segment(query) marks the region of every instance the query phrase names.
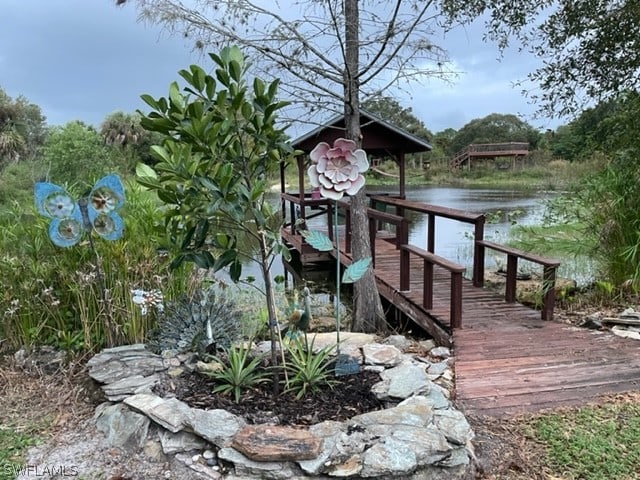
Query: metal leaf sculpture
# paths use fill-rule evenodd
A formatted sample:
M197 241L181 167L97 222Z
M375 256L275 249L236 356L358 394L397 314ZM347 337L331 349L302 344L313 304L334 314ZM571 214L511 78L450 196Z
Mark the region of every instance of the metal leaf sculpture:
M89 233L95 232L101 237L107 240L116 240L122 237L124 229L124 222L117 212L125 202L124 188L120 179L116 174L111 174L99 179L88 194L75 201L71 195L63 188L52 183L44 182L36 183L34 189L35 205L38 212L42 215L52 219L49 228L49 235L53 243L60 247L70 247L79 242L85 232Z
M360 279L366 272L369 267L371 263L371 258L367 257L357 261L351 264L345 271L342 278L342 283L353 283Z
M307 243L317 250L325 252L333 250L334 246L332 241L324 233L313 230L309 231L307 230L303 230L299 232L305 239Z

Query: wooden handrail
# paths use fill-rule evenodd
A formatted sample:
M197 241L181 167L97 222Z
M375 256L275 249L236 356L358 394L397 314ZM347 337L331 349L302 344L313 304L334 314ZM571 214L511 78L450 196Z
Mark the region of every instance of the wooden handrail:
M448 260L418 247L404 244L400 246L401 253L400 266L400 291L410 291L410 253L422 257L424 261L423 298L423 305L426 310L431 310L433 306L433 266L437 265L446 269L451 273L450 301L450 328L462 328L462 275L466 269L462 266Z
M488 248L503 253L507 254L507 272L505 290L505 301L513 304L516 300L516 288L518 261L520 258L543 266L543 280L542 284L543 292L543 300L541 316L543 320L552 320L555 301L555 288L556 272L560 262L556 260L544 257L493 242L481 240L476 240L476 247L481 249ZM484 250L481 255L484 257Z
M369 230L372 264L375 269L375 241L378 224L382 222L396 226L396 236L395 240L396 248L399 249L401 244L408 242L408 235L409 231L407 219L401 216L379 211L372 208L368 208L367 213L369 221ZM351 222L350 203L345 201L339 201L338 206L345 209L346 213L345 244L345 253L351 253Z
M372 196L371 198L375 201L401 208L412 210L421 213L432 214L467 223L474 223L480 218L485 215L477 213L464 211L457 209L428 204L423 202L400 199L399 198L384 196Z

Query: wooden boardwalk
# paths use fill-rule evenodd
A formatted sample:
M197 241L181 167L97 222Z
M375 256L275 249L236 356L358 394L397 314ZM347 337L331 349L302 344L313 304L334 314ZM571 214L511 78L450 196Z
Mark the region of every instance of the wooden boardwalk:
M516 303L505 303L503 296L485 289L474 287L470 281L463 281L462 328L454 330L451 336L448 331L450 287L448 272L435 267L434 308L428 312L421 306L422 295L423 261L417 258L411 258L411 291L401 292L399 288L399 251L391 243L378 239L376 243L376 257L375 272L380 293L419 325L429 331L435 318L441 326L440 341L448 341L455 351L456 403L466 414L477 415L506 416L567 405L579 405L606 394L640 390L640 342L615 336L607 332L591 331L552 321L542 321L539 312ZM345 263L350 263L349 255L344 254Z

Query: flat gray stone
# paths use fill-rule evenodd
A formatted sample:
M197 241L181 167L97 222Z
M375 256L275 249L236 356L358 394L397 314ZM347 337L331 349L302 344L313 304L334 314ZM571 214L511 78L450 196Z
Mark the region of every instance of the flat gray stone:
M145 377L161 371L167 370L162 357L146 350L143 344L134 344L106 349L91 358L87 363L89 376L100 383L112 383L125 378L140 375Z
M425 365L413 363L406 363L386 370L380 373L382 381L372 387L372 392L380 399L404 399L421 392L428 392L431 387L432 383L426 371Z
M151 388L159 382L159 376L154 374L146 377L141 375L136 375L122 379L106 385L102 386L102 390L109 401L120 401L131 395L139 393L151 393Z
M200 450L205 449L209 444L201 438L192 433L183 431L175 433L162 429L159 432L159 436L162 447L162 451L166 454L172 454L186 452L197 449Z
M433 416L433 423L444 435L449 442L458 445L464 445L473 438L473 433L469 424L462 412L452 409L448 409L446 410L435 410Z
M399 364L402 359L402 353L399 349L392 345L386 345L377 343L373 343L362 346L365 364L372 365L394 366Z
M430 364L428 367L428 373L432 375L436 375L439 376L443 374L449 367L449 363L445 359L445 361Z
M318 475L324 465L330 457L336 445L338 436L344 431L345 427L342 422L330 421L325 421L309 427L309 432L322 439L321 450L317 457L307 460L298 461L298 465L307 473L314 475Z
M348 425L359 425L367 427L374 425L406 425L419 427L423 427L429 424L433 418L433 410L428 400L421 396L417 396L406 400L398 405L389 409L365 413L354 417L347 422Z
M438 358L442 358L445 359L450 357L451 353L450 349L446 347L440 346L441 347L436 347L431 349L429 353L434 357Z
M233 448L225 447L218 450L218 458L230 462L234 463L236 478L247 478L251 477L270 480L288 480L292 478L296 478L301 472L290 462L260 462L251 460Z
M377 477L385 475L392 475L397 476L412 473L418 465L416 456L413 450L407 447L407 444L394 438L387 437L364 452L362 461L363 467L360 473L361 477Z
M407 350L413 346L415 342L402 335L392 335L384 339L383 343L385 344L394 346L403 352Z
M363 346L374 342L376 338L375 335L355 332L340 332L341 352L349 346L357 348L362 348ZM310 345L313 340L313 350L318 351L326 347L335 346L336 342L336 332L328 332L326 333L316 333L308 334L307 337Z
M183 429L188 425L189 417L191 410L185 403L175 398L164 399L153 394L143 394L145 393L131 396L125 399L124 403L128 405L133 409L141 412L166 429L173 433L175 433Z
M390 434L392 438L403 443L414 452L419 467L433 464L441 461L450 455L452 448L442 433L434 425L429 425L425 427L401 426L396 426Z
M224 410L220 409L211 410L191 409L188 415L187 423L192 431L209 442L219 447L226 447L231 445L233 438L245 424L245 420Z
M459 447L451 450L450 455L441 461L434 463L441 467L445 467L450 468L469 465L470 461L470 456L468 450L464 447Z
M113 447L119 448L126 451L137 451L143 448L147 436L150 420L144 415L132 411L122 404L117 404L106 406L98 410L96 414L96 428L105 434L107 444Z
M446 409L451 407L451 403L447 396L448 392L444 388L437 384L433 384L431 388L428 393L423 393L420 395L427 399L428 402L434 410Z

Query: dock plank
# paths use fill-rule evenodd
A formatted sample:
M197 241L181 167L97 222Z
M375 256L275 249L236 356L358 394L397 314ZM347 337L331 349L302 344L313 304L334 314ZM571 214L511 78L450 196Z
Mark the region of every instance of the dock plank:
M454 350L456 383L455 402L467 414L495 416L499 417L571 405L582 405L603 395L640 390L640 342L621 338L606 332L586 330L553 321L541 321L540 312L516 303L506 303L503 296L489 290L475 287L468 279L463 281L462 329L449 330L450 276L437 266L434 270L434 306L428 311L422 307L423 263L418 257L411 256L410 291L400 291L399 252L389 241L376 240L375 275L380 293L417 324L436 337L440 343L448 344ZM350 255L343 252L345 263L350 263Z

